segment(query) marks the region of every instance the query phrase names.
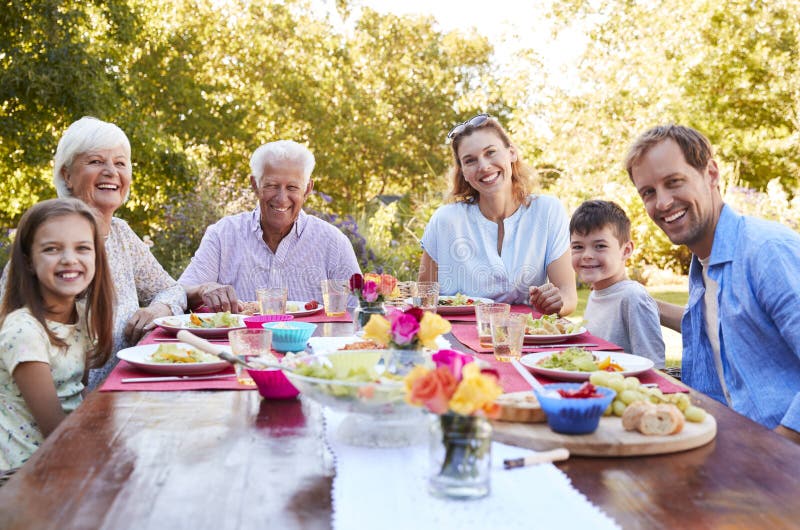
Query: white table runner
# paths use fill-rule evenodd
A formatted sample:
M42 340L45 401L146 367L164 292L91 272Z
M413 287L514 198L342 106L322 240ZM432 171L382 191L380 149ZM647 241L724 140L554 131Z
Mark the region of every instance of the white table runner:
M494 442L492 446L491 494L483 499L466 501L438 499L427 492L428 444L398 449L375 449L345 445L337 440L336 431L344 415L326 408L324 412L326 423L326 440L335 457L336 475L333 485L333 527L337 530L350 530L364 528L396 529L400 530L498 528L506 530L540 528L596 530L621 528L613 520L588 501L571 483L567 475L550 463L511 470L503 470L502 460L529 455L532 451Z

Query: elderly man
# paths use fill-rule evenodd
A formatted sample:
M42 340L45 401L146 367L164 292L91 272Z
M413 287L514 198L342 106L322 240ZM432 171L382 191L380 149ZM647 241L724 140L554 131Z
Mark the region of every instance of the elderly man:
M191 262L179 280L188 293L190 308L204 304L216 311L242 311L240 300L256 300L256 288L286 286L290 300L321 300L321 283L322 279L347 278L360 270L352 246L346 236L334 226L303 211L302 206L314 187L311 176L315 163L314 155L305 147L295 142L283 140L261 145L252 155L250 182L259 204L253 211L225 217L208 228Z
M683 331L682 379L691 386L730 406L737 411L789 438L800 443L800 278L800 235L780 224L738 214L723 202L719 188L719 173L709 142L702 134L688 127L670 125L651 128L637 139L626 157L626 167L649 215L673 243L686 245L693 253L690 270L688 306L684 308L660 303L663 324Z

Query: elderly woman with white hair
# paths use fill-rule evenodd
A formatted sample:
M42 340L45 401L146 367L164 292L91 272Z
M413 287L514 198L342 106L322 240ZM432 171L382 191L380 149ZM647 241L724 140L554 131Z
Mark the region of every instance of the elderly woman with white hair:
M208 228L191 262L178 281L186 288L191 308L203 304L216 311L224 310L241 311L243 307L239 300L251 301L256 299L256 288L287 286L289 299L302 301L321 300L321 279L345 279L360 271L351 243L340 230L323 220L305 213L301 208L314 187L311 176L315 163L314 155L304 146L294 141L282 140L261 145L253 154L250 161L250 185L259 203L254 210L225 217Z
M53 179L59 197L76 197L97 210L101 232L105 237L106 252L116 293L114 324L114 352L134 344L153 326L152 321L158 317L184 313L186 306L186 294L182 287L168 274L151 253L148 247L121 218L114 217L114 213L128 199L132 178L130 142L124 132L114 124L90 117L84 117L70 125L60 140L55 154ZM117 360L113 358L102 368L89 373L89 388L94 388L110 372Z

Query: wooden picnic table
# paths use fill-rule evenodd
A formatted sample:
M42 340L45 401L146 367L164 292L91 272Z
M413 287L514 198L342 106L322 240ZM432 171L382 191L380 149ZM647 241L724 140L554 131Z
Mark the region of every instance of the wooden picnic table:
M331 489L335 466L324 443L321 408L309 400L266 401L251 391L94 392L65 420L40 449L0 491L0 529L140 529L329 528L331 524ZM691 397L717 418L718 437L708 445L684 452L658 456L626 458L596 458L574 457L556 465L568 475L576 488L625 528L797 528L800 512L800 447L695 391ZM332 336L350 334L351 324L320 324L317 333ZM365 521L365 528L380 528L380 523ZM496 522L477 523L476 527L497 527Z

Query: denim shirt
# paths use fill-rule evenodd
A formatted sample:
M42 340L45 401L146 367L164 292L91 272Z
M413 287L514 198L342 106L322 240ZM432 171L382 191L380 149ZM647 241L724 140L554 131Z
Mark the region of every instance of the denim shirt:
M780 424L800 432L800 235L780 224L738 214L724 204L715 232L707 274L719 284L718 298L720 350L724 378L734 410L771 429ZM699 259L693 255L690 269L688 305L682 319L683 358L682 362L683 382L725 404L725 399L715 367L712 350L705 330L703 297L705 291Z

